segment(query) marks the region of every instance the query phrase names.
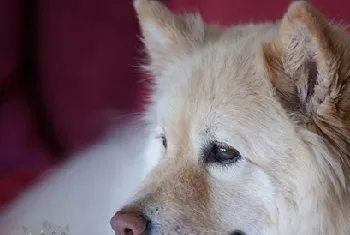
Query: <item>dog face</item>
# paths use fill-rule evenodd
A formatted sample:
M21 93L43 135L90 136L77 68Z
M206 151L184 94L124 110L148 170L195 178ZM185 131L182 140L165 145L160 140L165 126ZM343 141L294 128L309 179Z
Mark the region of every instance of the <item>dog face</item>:
M349 106L347 99L350 90L348 86L350 56L345 49L349 49L349 37L339 28L328 25L321 15L307 3L293 3L281 22L271 24L236 26L226 29L204 23L198 15L174 15L158 1L139 0L134 3L138 14L146 48L150 61L146 68L153 78L153 91L145 119L149 126L151 143L146 154L152 168L143 185L131 203L125 207L124 211L138 211L149 220L147 231L136 232L135 228L124 227L116 230L121 234L162 234L326 234L330 233L345 234L347 230L348 206L344 201L347 196L346 186L348 166L346 157L349 152Z

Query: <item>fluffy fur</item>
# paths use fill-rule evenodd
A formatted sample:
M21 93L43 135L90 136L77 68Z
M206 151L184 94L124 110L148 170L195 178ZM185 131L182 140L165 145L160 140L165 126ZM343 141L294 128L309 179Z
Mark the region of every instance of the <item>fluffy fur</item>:
M135 0L134 5L138 15L149 63L145 67L153 82L151 98L143 119L145 125L141 128L145 136L123 137L123 143L109 141L103 149L114 147L110 153L120 155L118 159L135 154L137 162L125 162L133 168L121 174L124 178L133 176L130 181L136 187L145 174L149 172L134 197L121 210L138 209L151 221L149 235L172 234L211 234L228 235L237 230L243 231L248 235L280 234L287 235L331 234L344 235L350 233L349 183L350 171L350 101L349 79L350 75L350 36L342 27L330 24L324 16L307 2L293 2L280 22L272 23L233 26L228 28L206 24L198 14L175 15L159 2L150 0ZM91 182L84 190L96 193L96 198L81 192L77 195L91 205L91 213L65 214L71 221L61 222L70 224L71 234L94 234L81 227L87 224L98 227L95 234L111 234L111 230L107 230L108 216L122 205L133 190L129 190L125 198L120 199L122 191L116 178L109 181L105 179L113 170L114 165L106 164L108 153L90 151L87 155L107 158L91 161L89 166L84 168L89 160L80 159L66 166L72 174L61 173L51 179L52 187L45 183L47 190L67 191L63 183L69 186L69 193L80 191L76 187L82 179L70 182L79 175L101 180L100 188L94 188ZM243 158L232 165L205 164L203 150L213 141L222 142L240 151ZM24 197L22 204L15 204L17 219L19 209L29 204L29 198L38 196L39 190ZM108 189L109 202L114 202L114 208L101 195ZM141 139L142 144L126 149L124 143L139 143ZM91 169L96 175L84 174L85 169ZM74 203L79 202L77 198L66 196ZM165 137L167 141L165 149L162 144ZM101 167L108 165L109 172ZM52 191L46 196L53 197Z
M154 79L155 87L145 120L152 129L158 127L169 142L154 170L149 174L140 192L126 208L136 208L151 220L150 234L229 234L233 231L238 230L251 234L349 234L349 155L350 151L349 114L350 43L348 34L341 27L330 24L323 15L306 2L293 2L281 21L274 23L235 26L227 28L205 24L199 15L174 15L158 1L139 0L134 2L139 19L149 60L146 69ZM223 142L239 150L244 159L227 167L216 164L203 164L203 149L212 141Z

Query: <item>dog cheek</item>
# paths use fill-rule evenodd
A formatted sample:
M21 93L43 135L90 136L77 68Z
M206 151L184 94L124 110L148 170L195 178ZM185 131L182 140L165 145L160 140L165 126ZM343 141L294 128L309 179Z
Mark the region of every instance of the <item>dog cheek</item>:
M276 199L276 190L269 176L257 167L253 166L247 166L240 174L233 178L228 179L214 179L210 182L211 192L212 217L214 220L215 227L221 228L225 228L228 234L236 229L243 231L247 234L275 234L274 231L276 227L277 216Z

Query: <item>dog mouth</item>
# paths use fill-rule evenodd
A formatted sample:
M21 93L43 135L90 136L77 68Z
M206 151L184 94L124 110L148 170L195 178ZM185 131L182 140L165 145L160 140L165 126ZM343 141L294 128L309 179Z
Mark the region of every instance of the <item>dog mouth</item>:
M162 231L160 225L153 225L152 227L152 224L149 220L146 225L145 231L141 234L139 235L163 235L170 234L187 235L191 234L192 235L206 235L210 233L203 232L202 233L200 232L195 233L193 232L182 232L179 230L179 226L175 226L175 228L173 232L170 232ZM235 231L226 234L222 233L222 235L247 235L246 233L241 230L233 230ZM128 229L129 230L125 231L125 235L138 235L140 234L135 234L132 230ZM218 233L211 233L212 234L216 234L218 235Z
M246 235L246 233L241 230L234 230L231 232L220 232L216 231L214 232L210 232L206 229L201 229L202 232L190 227L177 225L173 226L169 226L167 230L161 223L153 221L138 211L132 210L124 210L116 213L111 219L110 223L116 235L164 235L169 234L190 235L188 234L199 235L215 234L218 235Z
M143 234L144 235L151 235L151 229L152 225L150 220L149 219L146 223L145 230Z
M168 234L170 233L163 232L151 231L151 227L148 227L144 233L141 235L163 235ZM247 235L246 233L240 230L234 230L233 232L226 234L229 235ZM206 234L208 233L182 233L178 231L176 231L172 234L176 233L175 234L183 235L194 234L199 235ZM124 234L129 235L136 235L133 233L134 232L130 230L130 232L127 232Z

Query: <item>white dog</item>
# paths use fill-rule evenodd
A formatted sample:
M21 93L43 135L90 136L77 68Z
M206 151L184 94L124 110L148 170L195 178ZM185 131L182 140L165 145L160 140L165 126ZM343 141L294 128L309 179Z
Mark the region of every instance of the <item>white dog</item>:
M71 234L113 234L109 224L109 216L120 209L111 219L111 227L120 235L206 234L227 235L237 234L258 235L309 235L350 234L350 101L350 35L340 26L330 24L325 17L309 4L304 2L295 2L291 4L282 20L275 23L241 25L228 28L205 24L199 15L175 15L159 2L150 0L136 0L134 4L139 18L149 63L145 67L153 79L154 83L150 102L139 129L142 135L127 131L131 135L116 139L110 138L99 148L83 153L84 157L78 158L27 194L10 209L1 227L13 224L20 227L41 217L40 221L47 219L56 223L71 224ZM130 201L130 196L139 185L137 192Z

